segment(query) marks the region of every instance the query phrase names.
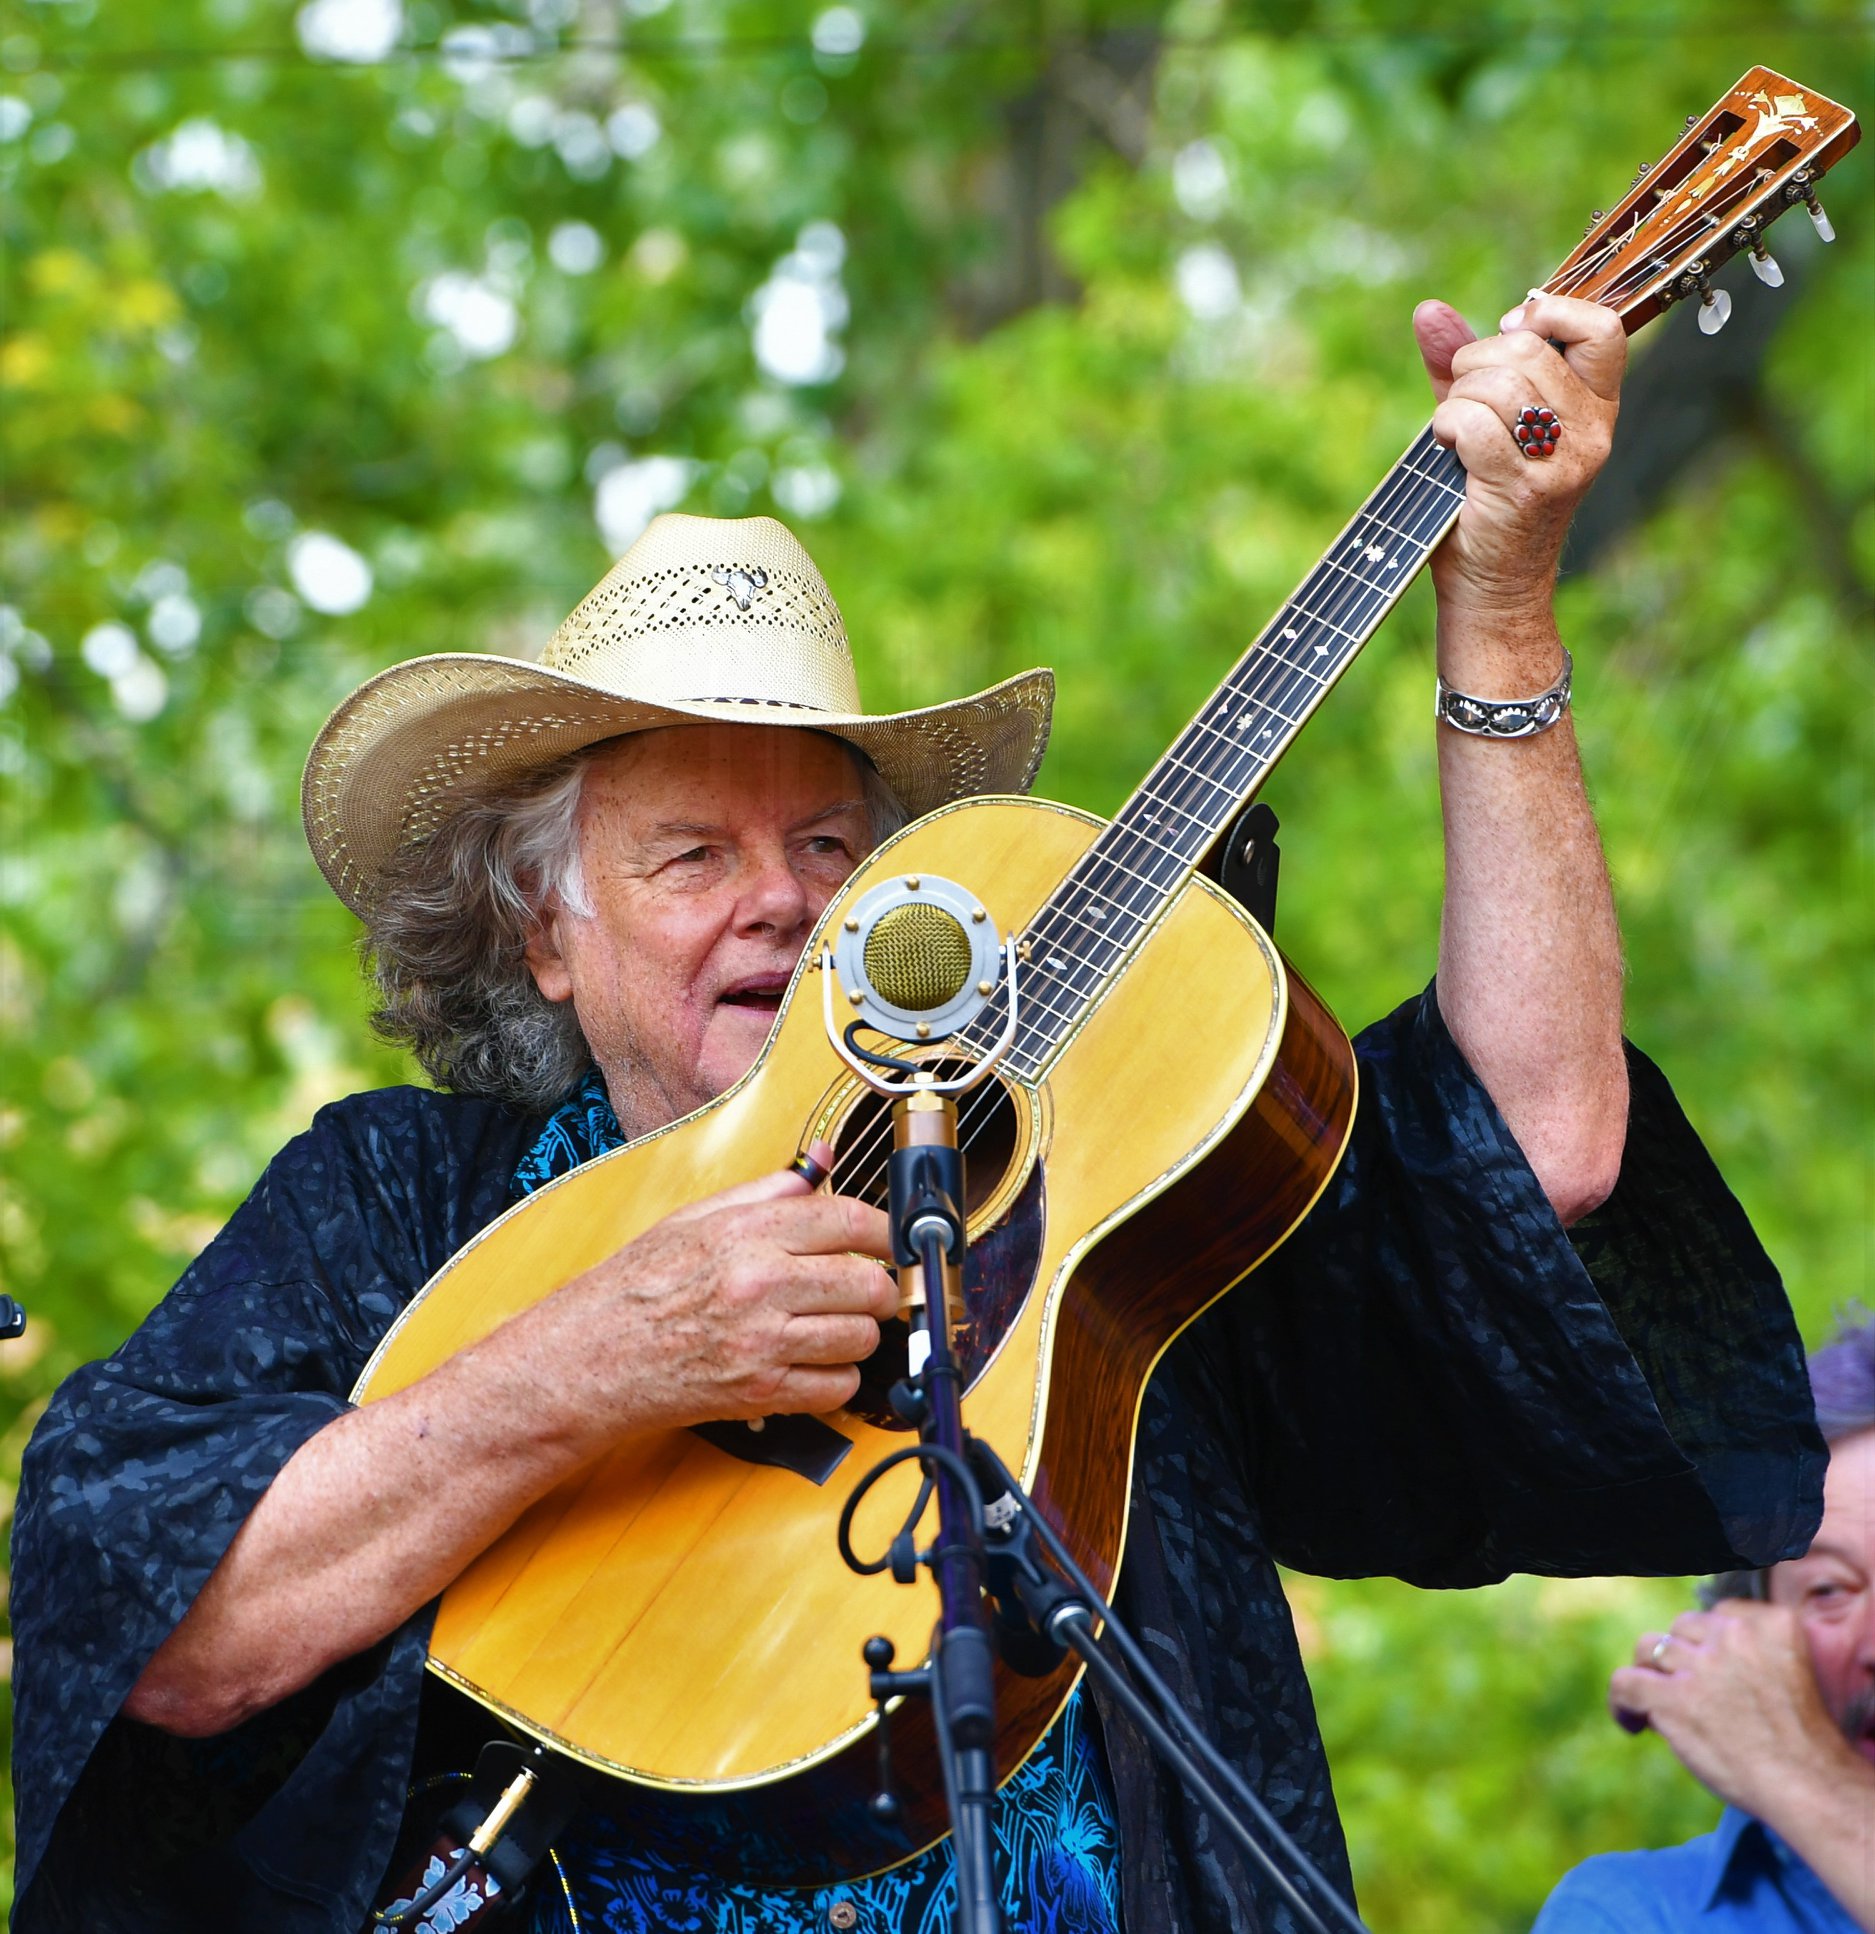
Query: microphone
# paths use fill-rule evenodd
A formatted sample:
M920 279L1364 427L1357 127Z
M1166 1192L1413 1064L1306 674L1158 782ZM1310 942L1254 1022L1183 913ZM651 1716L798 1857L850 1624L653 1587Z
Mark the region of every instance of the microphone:
M938 876L912 874L882 881L862 896L845 918L831 952L854 1021L905 1044L945 1040L969 1026L994 998L1004 965L1005 948L981 903L960 884Z

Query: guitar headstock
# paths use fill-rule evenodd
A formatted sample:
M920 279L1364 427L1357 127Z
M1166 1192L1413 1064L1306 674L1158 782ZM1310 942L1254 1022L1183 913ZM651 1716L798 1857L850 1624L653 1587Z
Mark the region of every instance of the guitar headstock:
M1700 325L1711 334L1729 314L1729 298L1709 287L1712 271L1741 250L1751 250L1760 277L1774 286L1783 279L1764 249L1764 232L1778 216L1803 203L1826 241L1834 237L1816 197L1815 184L1859 140L1859 126L1850 110L1768 69L1756 66L1706 113L1691 118L1679 142L1658 162L1642 170L1628 193L1610 213L1596 217L1583 241L1543 286L1550 292L1597 301L1619 311L1630 334L1675 302L1696 297L1704 306Z

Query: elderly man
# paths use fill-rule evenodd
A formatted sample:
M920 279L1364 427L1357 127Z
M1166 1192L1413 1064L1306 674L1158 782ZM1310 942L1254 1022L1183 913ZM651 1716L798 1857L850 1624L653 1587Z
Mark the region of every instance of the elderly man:
M894 1303L880 1213L779 1174L686 1208L394 1397L352 1409L346 1395L400 1308L461 1244L546 1178L710 1102L753 1064L817 916L896 814L1030 782L1046 735L1046 675L892 719L860 711L837 612L807 556L778 525L662 518L564 626L539 666L462 655L393 667L339 708L307 770L308 833L334 888L366 918L388 1028L451 1093L396 1089L324 1111L135 1338L60 1391L28 1453L16 1544L20 1930L353 1929L379 1886L406 1810L464 1768L481 1734L421 1668L435 1597L530 1505L634 1431L843 1404ZM1619 938L1570 730L1550 588L1567 517L1607 451L1623 359L1620 325L1597 306L1542 297L1481 342L1442 304L1415 318L1445 440L1470 472L1464 515L1434 561L1442 678L1485 705L1550 691L1549 730L1505 741L1441 709L1447 881L1437 986L1364 1035L1354 1137L1329 1189L1277 1257L1170 1351L1146 1398L1120 1601L1214 1735L1338 1884L1350 1880L1277 1563L1464 1585L1511 1570L1696 1569L1786 1557L1809 1538L1820 1462L1777 1279L1654 1069L1621 1049ZM1125 1714L1080 1694L1000 1797L1000 1874L1010 1928L1140 1933L1288 1927L1287 1909L1155 1763ZM886 1875L788 1896L683 1863L595 1793L520 1910L534 1928L937 1928L954 1884L945 1845ZM1561 440L1522 449L1513 428L1533 405L1561 417Z
M1875 1934L1875 1321L1846 1332L1809 1362L1817 1416L1831 1449L1822 1523L1807 1553L1763 1571L1732 1573L1713 1580L1705 1610L1682 1614L1668 1634L1643 1633L1632 1664L1614 1673L1609 1696L1624 1723L1643 1721L1663 1736L1687 1770L1727 1803L1717 1829L1678 1848L1598 1856L1575 1870L1557 1887L1536 1926L1538 1934L1828 1934Z

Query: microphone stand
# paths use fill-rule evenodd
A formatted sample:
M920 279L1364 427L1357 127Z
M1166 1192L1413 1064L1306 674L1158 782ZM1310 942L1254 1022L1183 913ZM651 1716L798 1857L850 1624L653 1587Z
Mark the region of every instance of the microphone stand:
M1285 1856L1348 1934L1369 1934L1363 1922L1198 1726L992 1446L966 1434L964 1451L990 1501L985 1512L988 1535L988 1589L996 1605L995 1630L1002 1656L1011 1669L1036 1677L1053 1671L1070 1648L1083 1660L1091 1676L1133 1720L1161 1760L1186 1783L1243 1853L1266 1875L1307 1929L1329 1934L1321 1915L1253 1834L1244 1816ZM1095 1639L1100 1627L1127 1669L1123 1671Z
M893 1407L920 1432L919 1442L889 1453L861 1478L843 1509L837 1534L842 1558L862 1576L888 1569L904 1584L927 1564L939 1588L940 1614L926 1663L911 1671L892 1671L892 1642L876 1635L863 1647L877 1712L881 1785L872 1806L882 1821L899 1812L889 1784L888 1701L913 1694L931 1698L956 1862L959 1934L1000 1934L1000 1907L993 1866L994 1659L1029 1677L1052 1674L1071 1649L1313 1934L1328 1934L1327 1924L1246 1823L1252 1820L1348 1934L1368 1934L1362 1922L1187 1713L995 1450L963 1430L961 1372L950 1344L952 1309L961 1303L966 1237L962 1157L952 1096L981 1080L1011 1044L1017 1026L1017 942L1010 935L1003 947L1007 1010L999 1039L968 1076L952 1080L858 1045L859 1020L842 1031L834 1016L835 952L823 952L823 1014L830 1042L856 1074L893 1102L895 1147L889 1163L889 1217L902 1290L924 1318L912 1334L907 1377L892 1392ZM938 1534L930 1550L918 1553L914 1536L929 1496L924 1488L883 1559L863 1561L850 1544L854 1514L873 1485L893 1467L918 1460L938 1504ZM853 1003L891 1008L863 978L868 912L875 923L921 889L918 877L873 888L844 923L841 967ZM926 1039L956 1017L936 1007L915 1036ZM939 899L962 893L948 882L925 881L926 896ZM1126 1671L1095 1642L1102 1627Z
M938 1534L925 1558L939 1590L940 1612L927 1665L918 1673L872 1672L874 1698L922 1689L932 1700L944 1784L951 1817L957 1880L957 1927L961 1934L1000 1934L1000 1906L994 1868L994 1652L984 1594L987 1575L981 1500L964 1459L960 1369L951 1345L954 1298L960 1299L966 1238L962 1157L957 1142L955 1105L926 1075L894 1103L895 1147L889 1166L889 1215L900 1280L923 1306L923 1358L897 1399L918 1420L922 1447L934 1453Z

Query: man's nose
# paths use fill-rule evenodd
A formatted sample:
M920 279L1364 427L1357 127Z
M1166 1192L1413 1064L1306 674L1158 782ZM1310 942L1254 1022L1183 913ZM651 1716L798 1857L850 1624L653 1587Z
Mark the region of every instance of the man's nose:
M782 936L792 935L806 925L817 911L807 887L784 850L756 858L744 880L738 910L738 926L745 931L770 930Z

